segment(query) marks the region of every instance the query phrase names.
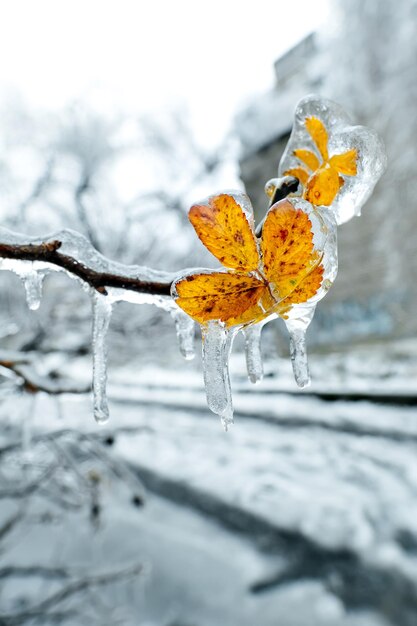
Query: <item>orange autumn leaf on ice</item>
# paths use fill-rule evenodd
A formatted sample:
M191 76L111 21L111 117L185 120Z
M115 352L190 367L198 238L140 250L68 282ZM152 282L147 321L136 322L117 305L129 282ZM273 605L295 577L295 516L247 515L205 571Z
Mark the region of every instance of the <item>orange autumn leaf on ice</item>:
M355 148L340 154L329 157L328 150L328 133L323 123L317 117L306 117L305 126L315 145L321 158L321 162L316 153L306 149L297 149L292 153L302 165L287 170L284 174L294 176L300 180L304 187L304 198L316 206L330 206L344 183L344 176L355 176L357 172L357 152Z
M269 210L263 228L262 240L259 245L254 232L252 216L248 216L232 195L225 193L210 198L207 204L195 204L188 214L199 238L211 252L229 271L210 271L191 274L176 281L174 289L177 305L199 323L204 324L211 320L219 320L228 326L245 325L258 322L274 313L283 315L296 303L305 302L316 294L321 285L323 270L320 253L314 248L312 226L309 216L303 210L294 207L290 200L282 200Z

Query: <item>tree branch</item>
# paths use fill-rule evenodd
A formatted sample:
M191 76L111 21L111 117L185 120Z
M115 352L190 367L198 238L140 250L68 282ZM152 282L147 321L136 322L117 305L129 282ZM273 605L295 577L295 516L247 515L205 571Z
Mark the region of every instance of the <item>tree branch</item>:
M71 256L59 252L62 243L59 239L39 244L14 244L0 243L0 258L30 261L46 262L59 267L76 276L104 295L107 295L106 286L148 294L164 296L170 296L171 281L163 282L149 281L111 273L97 271L80 262Z
M83 385L77 385L70 381L62 380L57 381L51 378L41 376L29 366L9 359L4 360L0 358L0 370L4 368L13 372L20 381L24 390L30 393L44 392L50 395L73 394L85 394L91 391L91 384Z
M19 243L6 241L0 242L0 258L27 261L48 263L61 268L74 275L102 294L107 296L107 288L114 288L152 295L161 296L170 296L172 281L168 277L164 280L149 280L130 275L132 269L127 266L119 265L120 273L114 273L110 271L98 271L70 255L65 253L60 250L63 244L58 235L56 239L47 240L40 243L31 243L28 237L28 242L20 243L23 237L19 235ZM270 205L292 193L298 186L298 179L287 176L279 179L274 179L275 188ZM110 268L114 265L97 251L89 242L90 249L90 257L95 255L100 257L101 261ZM256 230L256 236L261 236L264 219ZM73 236L82 237L77 233L73 233ZM136 268L144 270L151 271L147 268Z

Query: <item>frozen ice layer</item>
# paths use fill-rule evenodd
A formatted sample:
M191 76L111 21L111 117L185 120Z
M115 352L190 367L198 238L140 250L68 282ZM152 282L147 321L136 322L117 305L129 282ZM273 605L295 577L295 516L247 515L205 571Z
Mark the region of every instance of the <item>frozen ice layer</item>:
M229 425L233 423L233 408L229 372L229 359L235 331L226 329L224 324L216 321L211 321L202 327L203 368L206 393L208 406L214 413L220 416L225 430L227 430Z
M111 317L112 307L111 303L107 297L99 294L97 291L92 291L93 326L92 331L93 371L93 393L94 415L95 420L100 424L105 424L109 418L109 412L106 393L107 375L107 334Z
M318 206L323 205L330 207L335 216L337 224L341 224L360 214L362 207L371 194L377 182L386 168L386 155L383 143L376 132L365 127L352 125L351 119L339 105L329 100L312 95L301 100L296 108L293 130L279 165L278 172L280 176L291 174L300 179L304 187L304 197Z

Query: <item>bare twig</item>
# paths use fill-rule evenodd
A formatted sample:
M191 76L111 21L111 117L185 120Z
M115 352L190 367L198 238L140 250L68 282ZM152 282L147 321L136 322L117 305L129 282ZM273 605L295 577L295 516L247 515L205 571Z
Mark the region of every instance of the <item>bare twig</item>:
M14 484L13 487L0 490L0 499L20 499L25 498L37 491L41 489L42 485L49 480L56 470L58 466L56 463L51 463L41 475L21 488L17 487Z
M20 381L24 390L30 393L46 392L50 395L73 394L84 394L91 391L91 384L75 386L72 382L63 380L57 381L37 374L30 366L11 360L0 359L0 368L4 368L13 372Z
M70 583L32 607L15 614L0 614L0 626L17 626L36 618L48 619L48 611L53 610L63 602L77 594L92 588L105 586L119 582L124 579L135 578L141 573L143 569L142 565L137 564L126 569L84 578ZM58 578L62 578L62 572L59 572Z
M23 516L22 511L19 511L11 517L7 519L5 523L0 527L0 541L4 540L13 530L18 523L22 520ZM1 577L1 570L0 568L0 579Z

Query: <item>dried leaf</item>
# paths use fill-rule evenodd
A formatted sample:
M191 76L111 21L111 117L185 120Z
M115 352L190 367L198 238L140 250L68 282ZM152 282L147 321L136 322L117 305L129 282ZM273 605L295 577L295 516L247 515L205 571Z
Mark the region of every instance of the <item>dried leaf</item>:
M329 166L324 167L319 169L308 181L304 195L305 199L315 206L330 206L344 182L339 176L337 170Z
M303 162L311 171L315 171L320 167L320 163L318 157L312 152L308 150L304 149L298 149L293 152L295 157Z
M317 293L321 286L323 279L324 268L322 264L317 264L304 278L294 290L281 304L288 310L292 305L297 304L305 303Z
M305 123L306 128L312 138L318 149L324 161L328 161L328 136L327 131L323 123L316 117L313 116L306 118Z
M341 174L353 176L357 174L357 149L353 149L341 154L332 156L329 160L329 164Z
M247 272L254 271L258 268L259 260L259 254L253 230L244 212L233 196L225 193L210 198L208 204L196 204L189 210L189 218L199 238L210 252L226 267Z
M282 174L285 176L293 176L297 178L304 186L306 185L309 178L309 174L305 169L301 168L294 168L287 170Z
M273 307L275 303L270 293L266 283L251 276L232 272L213 272L209 273L193 274L182 279L174 285L178 295L176 302L184 311L200 323L205 323L210 320L219 320L230 326L237 324L244 324L265 317L265 312Z
M303 211L294 207L288 200L283 200L272 207L268 213L263 228L261 248L263 260L263 273L272 286L273 291L280 300L288 297L320 260L320 255L314 248L312 226L311 222L307 214Z

